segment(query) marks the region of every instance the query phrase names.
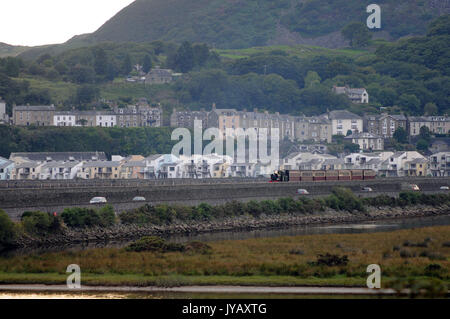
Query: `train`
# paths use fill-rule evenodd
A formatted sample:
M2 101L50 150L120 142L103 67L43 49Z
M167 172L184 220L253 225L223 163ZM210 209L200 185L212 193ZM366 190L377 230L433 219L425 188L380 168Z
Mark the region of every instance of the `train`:
M341 181L364 180L372 180L376 178L376 173L374 170L358 169L344 169L340 170L280 170L275 172L271 176L271 182L295 182L306 181L310 182L329 181Z

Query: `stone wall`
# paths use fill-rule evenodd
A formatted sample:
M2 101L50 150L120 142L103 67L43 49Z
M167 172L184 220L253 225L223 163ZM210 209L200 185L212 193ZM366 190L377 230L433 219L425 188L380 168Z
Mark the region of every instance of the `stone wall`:
M117 211L121 211L142 206L143 202L137 203L131 200L136 196L144 196L150 204L158 204L162 203L173 204L195 205L204 202L211 204L218 204L234 200L242 201L272 199L297 196L296 191L300 188L307 189L313 197L328 195L333 187L338 186L346 187L359 194L373 196L381 194L395 195L404 190L407 184L417 184L423 192L439 192L439 188L444 185L450 186L450 178L441 178L393 179L379 179L371 181L331 182L276 183L261 182L257 183L240 182L213 184L177 185L152 185L138 184L127 186L76 187L70 188L65 187L52 189L46 188L6 188L0 190L0 209L4 209L13 219L17 219L26 210L38 210L54 212L60 212L67 207L82 207L89 206L90 199L97 196L106 197L109 203L113 205ZM369 194L360 192L363 186L372 188L374 192Z

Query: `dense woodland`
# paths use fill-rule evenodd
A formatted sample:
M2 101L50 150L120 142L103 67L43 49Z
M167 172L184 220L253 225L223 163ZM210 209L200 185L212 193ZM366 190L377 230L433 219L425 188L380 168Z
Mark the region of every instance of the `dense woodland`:
M110 128L108 129L96 127L92 128L83 128L33 127L28 127L24 128L4 126L0 126L0 156L8 158L11 152L65 152L104 151L108 156L115 155L121 155L140 154L146 156L153 154L170 153L174 144L171 140L171 131L167 128Z

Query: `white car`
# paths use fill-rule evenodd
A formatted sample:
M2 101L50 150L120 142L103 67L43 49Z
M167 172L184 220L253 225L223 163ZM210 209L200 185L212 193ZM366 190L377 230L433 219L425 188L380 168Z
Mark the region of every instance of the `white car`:
M411 185L410 186L410 190L415 191L420 191L420 188L417 186L419 185L413 184Z
M297 192L297 194L302 195L309 195L309 192L305 189L298 189Z
M98 204L107 203L107 201L105 197L95 197L90 200L90 204Z
M441 185L440 190L450 190L450 187L448 186L442 186Z
M366 192L373 192L373 189L369 187L365 187L361 189L363 190L361 191Z
M138 197L134 197L133 200L133 201L137 202L141 202L146 201L146 198L144 197L136 196Z

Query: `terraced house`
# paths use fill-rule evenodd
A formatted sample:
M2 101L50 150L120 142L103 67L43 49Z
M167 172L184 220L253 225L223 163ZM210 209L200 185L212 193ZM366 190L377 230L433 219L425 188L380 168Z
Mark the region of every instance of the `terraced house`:
M56 111L54 105L48 106L38 105L34 106L27 105L23 106L13 106L13 124L19 126L28 126L32 125L39 126L54 126L53 118Z
M429 162L430 168L429 166L430 174L433 176L450 176L450 152L442 152L434 154L429 158Z
M120 179L120 174L123 163L118 161L94 161L92 162L85 162L77 173L77 177L81 179Z
M11 175L14 168L14 162L2 157L0 157L0 180L7 180L11 179Z
M352 133L359 132L363 132L363 118L357 115L345 110L339 110L335 111L331 111L328 114L322 115L331 121L332 129L332 135L342 135L346 136L348 131L351 131Z
M450 117L444 116L430 116L426 117L408 117L408 132L410 136L416 136L420 134L420 128L424 126L428 128L433 134L450 134Z
M402 115L395 115L384 114L380 115L369 115L364 117L365 131L371 134L380 136L385 139L392 138L395 132L398 128L402 128L407 132L407 120L406 116Z

